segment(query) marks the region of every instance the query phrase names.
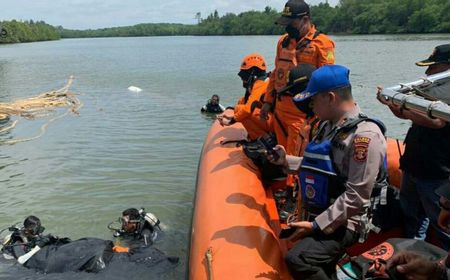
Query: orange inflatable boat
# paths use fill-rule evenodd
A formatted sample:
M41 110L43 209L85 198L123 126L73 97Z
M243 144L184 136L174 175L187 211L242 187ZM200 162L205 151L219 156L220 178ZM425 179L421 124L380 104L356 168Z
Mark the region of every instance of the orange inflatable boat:
M240 123L227 127L223 127L215 121L205 140L198 170L196 197L193 215L189 263L189 279L196 280L229 279L233 280L244 279L291 279L288 271L284 263L284 255L287 250L287 242L278 238L280 227L279 217L271 188L264 188L260 178L260 172L252 162L244 153L241 147L236 147L236 143L222 145L220 141L241 140L246 139L246 131ZM398 156L393 156L388 160L392 170L398 169ZM398 155L398 148L395 140L390 140L388 144L391 152ZM400 177L400 173L396 171L396 182Z

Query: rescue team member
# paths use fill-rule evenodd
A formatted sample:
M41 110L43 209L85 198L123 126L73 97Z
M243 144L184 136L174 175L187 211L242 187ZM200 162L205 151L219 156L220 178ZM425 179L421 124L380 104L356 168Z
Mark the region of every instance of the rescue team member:
M399 118L412 120L412 124L405 139L405 151L400 160L400 167L403 172L401 187L400 199L405 218L405 237L424 240L430 223L436 231L442 246L446 250L450 250L450 235L439 228L437 221L439 213L439 197L434 191L441 186L446 185L450 174L450 125L443 121L411 112L393 104L380 97L380 88L378 94L378 100L389 107L392 112ZM416 63L419 66L427 66L426 75L433 75L450 69L450 44L437 46L431 56L427 59Z
M271 74L269 83L264 100L265 103L261 110L261 117L266 118L269 111L274 109L274 117L273 124L278 143L286 148L287 154L297 156L301 154L302 146L302 139L310 132L304 129L306 115L297 109L292 100L292 96L288 94L277 94L287 83L289 70L298 64L309 64L318 68L324 65L330 64L334 64L335 60L334 53L335 44L328 36L316 30L315 26L312 24L311 19L309 6L302 0L289 0L285 5L282 15L275 23L285 26L287 34L281 36L278 42L275 63L275 68Z
M220 104L220 97L216 94L214 94L208 102L201 108L201 112L212 113L221 113L225 111L225 107Z
M261 120L260 115L260 110L265 93L267 88L268 82L266 70L267 68L265 60L263 56L257 53L253 53L245 57L242 61L238 75L241 79L245 90L245 95L238 102L234 109L234 116L220 115L218 118L220 124L226 126L234 124L236 122L241 122L247 131L250 140L255 140L259 137L272 131L271 123L272 118L270 113L268 120Z
M388 263L388 268L395 268L398 273L405 275L407 279L414 279L418 280L425 279L450 280L450 253L445 265L442 263L437 263L424 258L412 252L400 252ZM439 217L439 225L445 232L450 233L450 181L448 181L447 185L436 190L436 194L440 195L440 202L441 209Z
M58 240L58 238L51 235L43 235L45 228L41 224L40 220L37 216L30 215L24 220L22 228L13 229L12 235L3 242L2 252L8 256L12 258L18 259L21 264L23 264L36 253L42 248ZM66 238L64 239L60 239L64 242L68 242L71 240Z
M364 238L367 233L367 210L370 204L370 198L372 190L383 164L386 153L386 143L382 130L377 122L364 116L352 96L348 68L338 65L326 65L314 71L305 92L295 96L294 100L299 102L312 99L314 112L323 122L320 126L317 134L308 145L302 158L287 155L282 145L276 147L280 158L274 164L285 164L289 170L299 170L301 165L300 179L302 192L302 203L305 221L288 222L288 226L298 228L295 234L306 237L296 244L286 255L287 265L294 279L330 279L335 272L335 266L347 247Z
M160 230L159 226L160 222L158 218L151 213L147 212L143 209L130 208L123 211L121 219L122 225L121 229L114 231L114 237L120 237L127 243L128 247L122 247L126 250L130 247L141 244L145 247L152 245L156 239ZM117 246L115 248L117 252L122 246Z

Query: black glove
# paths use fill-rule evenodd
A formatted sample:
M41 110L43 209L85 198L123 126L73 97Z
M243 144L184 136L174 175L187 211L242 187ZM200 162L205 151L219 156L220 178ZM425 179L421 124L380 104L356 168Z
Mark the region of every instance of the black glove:
M47 236L43 236L45 237L42 237L38 240L37 240L35 244L41 248L42 248L50 244L51 242L51 237Z

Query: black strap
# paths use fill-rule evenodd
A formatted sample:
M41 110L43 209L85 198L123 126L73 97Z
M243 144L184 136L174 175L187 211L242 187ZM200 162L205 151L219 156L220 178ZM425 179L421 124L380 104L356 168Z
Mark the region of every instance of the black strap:
M283 125L281 121L278 117L276 113L273 114L275 119L280 127L285 137L288 137L288 134L285 127Z
M313 40L319 36L319 35L323 33L322 32L318 30L314 33L314 34L312 38L313 39L304 39L301 43L297 45L296 49L299 50L300 50L307 47L311 42Z
M309 139L307 140L311 141L313 139L314 135L313 136L314 132L314 127L319 123L319 127L320 127L322 123L320 123L322 121L318 118L316 118L311 122L310 127L311 127L309 133Z

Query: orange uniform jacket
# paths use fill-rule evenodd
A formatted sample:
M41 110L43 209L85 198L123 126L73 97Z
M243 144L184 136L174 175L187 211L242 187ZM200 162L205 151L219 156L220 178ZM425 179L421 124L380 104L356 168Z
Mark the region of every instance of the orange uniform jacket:
M271 116L269 116L269 120L265 121L260 121L260 108L262 104L263 100L263 96L267 89L269 82L261 80L256 80L252 88L248 99L246 104L244 98L241 98L237 105L235 107L234 114L234 118L237 122L241 122L247 130L249 138L253 140L271 131Z
M285 34L279 40L277 46L277 53L275 61L275 68L270 77L270 81L265 96L264 102L272 104L276 103L275 107L273 124L278 143L286 148L287 154L292 155L299 156L306 145L304 139L309 133L310 126L306 120L306 115L297 108L292 100L292 96L287 95L281 96L274 103L276 96L274 92L286 86L288 74L289 70L299 64L310 64L318 68L327 64L334 64L335 60L334 53L335 43L325 34L319 33L313 25L307 35L299 41L290 38L288 47L283 47L283 44L289 35Z

